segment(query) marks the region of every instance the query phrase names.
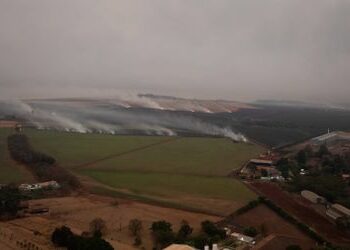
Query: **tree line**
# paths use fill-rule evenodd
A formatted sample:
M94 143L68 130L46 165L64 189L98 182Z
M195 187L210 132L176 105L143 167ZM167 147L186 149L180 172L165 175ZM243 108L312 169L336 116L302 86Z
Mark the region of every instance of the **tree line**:
M16 134L10 135L7 139L8 149L12 158L16 161L23 164L28 167L35 176L41 181L47 181L54 180L58 182L64 188L76 188L80 186L78 179L63 168L57 165L55 158L49 155L36 151L32 148L26 135L22 134Z

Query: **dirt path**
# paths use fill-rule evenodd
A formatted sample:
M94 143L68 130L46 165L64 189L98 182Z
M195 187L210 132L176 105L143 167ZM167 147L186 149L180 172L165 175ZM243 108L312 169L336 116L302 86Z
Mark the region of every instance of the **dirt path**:
M71 166L69 166L69 168L76 169L84 168L95 164L101 162L111 159L115 158L132 153L146 149L156 146L172 142L181 138L179 137L175 137L167 140L162 141L151 144L150 144L130 150L118 153L109 155L92 161L80 164Z

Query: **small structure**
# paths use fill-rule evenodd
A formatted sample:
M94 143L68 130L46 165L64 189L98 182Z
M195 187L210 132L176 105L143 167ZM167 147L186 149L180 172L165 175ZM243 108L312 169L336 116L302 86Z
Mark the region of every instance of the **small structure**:
M317 193L315 193L307 190L304 190L301 192L301 196L306 199L315 204L325 204L327 202L325 198L316 194Z
M23 128L21 124L20 123L16 123L15 127L15 131L18 132L22 132Z
M231 236L239 241L249 244L254 245L255 243L255 242L254 238L253 238L249 236L244 235L239 233L232 233Z

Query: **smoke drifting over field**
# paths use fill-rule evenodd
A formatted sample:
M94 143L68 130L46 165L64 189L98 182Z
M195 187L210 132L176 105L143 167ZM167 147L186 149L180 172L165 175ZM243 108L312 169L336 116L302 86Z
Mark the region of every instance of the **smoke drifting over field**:
M14 116L17 118L22 119L40 129L52 129L83 133L95 133L126 134L139 133L151 135L161 135L174 136L184 132L207 135L228 137L236 141L246 141L246 139L242 134L233 132L230 128L226 128L205 122L191 115L189 111L186 115L171 111L166 111L157 103L145 97L142 97L131 101L111 100L73 100L68 101L60 100L38 101L2 101L0 111L0 116ZM138 104L143 101L143 105L135 105L136 100ZM153 107L153 111L148 109ZM152 107L148 105L152 103ZM149 104L145 105L146 101Z

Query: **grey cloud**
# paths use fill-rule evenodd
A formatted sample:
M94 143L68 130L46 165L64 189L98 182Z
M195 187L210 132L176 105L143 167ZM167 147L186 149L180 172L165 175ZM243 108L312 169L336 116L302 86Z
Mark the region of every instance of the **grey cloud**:
M105 0L0 0L0 97L39 97L105 95L112 95L120 91L150 92L191 97L247 100L268 98L322 101L347 101L350 90L350 2L346 0L267 0L263 1L257 0L221 0L217 1L201 0L155 1Z

